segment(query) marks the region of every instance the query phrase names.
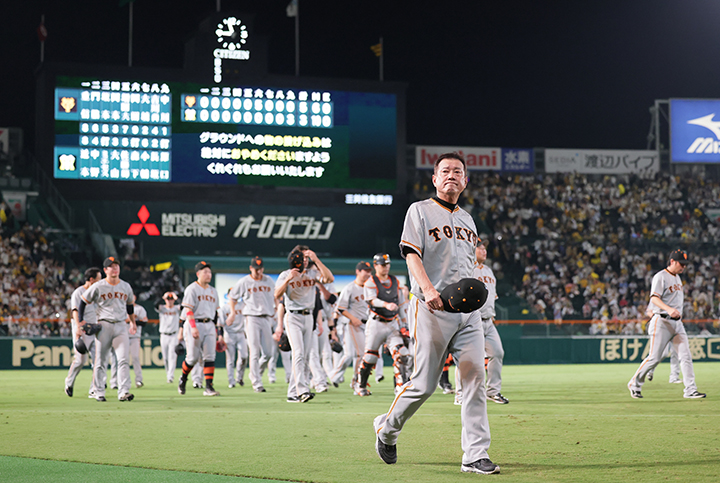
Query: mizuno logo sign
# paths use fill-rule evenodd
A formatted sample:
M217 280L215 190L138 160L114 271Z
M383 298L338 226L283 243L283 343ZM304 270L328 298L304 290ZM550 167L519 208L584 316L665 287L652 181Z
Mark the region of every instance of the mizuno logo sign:
M709 130L714 134L715 138L709 137L699 137L695 139L686 152L690 154L699 153L709 154L720 152L720 121L713 121L715 114L709 114L709 115L687 121L687 124L691 124L703 127Z

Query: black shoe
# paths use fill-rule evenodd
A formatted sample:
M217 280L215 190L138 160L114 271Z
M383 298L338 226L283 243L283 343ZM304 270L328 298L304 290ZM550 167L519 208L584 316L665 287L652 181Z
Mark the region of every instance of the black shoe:
M384 375L379 376L381 377L376 378L376 382L380 383L382 381L386 378L385 377Z
M96 396L96 401L101 402L106 402L106 398L103 396L98 396L97 398Z
M469 472L481 474L495 474L500 472L500 468L497 464L492 463L490 459L484 458L470 464L464 464L460 467L462 472Z
M206 382L206 387L203 393L204 396L218 396L221 394L215 390L213 384L210 382Z
M193 388L198 389L203 389L203 385L202 384L194 383L193 384Z
M340 385L336 382L332 382L333 386L336 388L340 387L338 386Z
M378 437L376 441L376 451L379 457L387 464L395 464L397 461L397 456L396 445L388 445L382 442Z
M184 395L186 392L186 386L187 380L183 380L182 377L179 382L178 389L179 394Z
M255 387L254 392L261 393L265 393L266 391L266 390L263 386L256 388Z
M648 373L650 374L647 374L646 378L649 382L653 380L653 373Z
M72 397L73 397L73 387L65 387L65 392L67 396Z
M134 399L134 395L129 393L127 393L119 397L119 401L125 402L126 401L131 401Z
M244 382L242 379L238 381L238 383L241 387L244 386Z
M499 404L508 404L509 402L510 401L501 394L499 392L498 394L491 396L487 396L487 400L491 400Z
M290 403L298 403L300 402L300 398L296 396L291 396L287 397L287 402Z
M684 398L690 398L694 399L699 398L705 398L706 396L706 394L705 393L701 393L696 390L692 393L688 395L684 395Z
M314 394L309 392L306 392L299 396L299 401L303 403L307 402L312 399L314 398Z

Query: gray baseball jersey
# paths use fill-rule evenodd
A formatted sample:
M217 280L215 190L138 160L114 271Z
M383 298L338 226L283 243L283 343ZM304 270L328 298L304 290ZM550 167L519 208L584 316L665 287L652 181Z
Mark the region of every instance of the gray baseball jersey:
M341 291L337 304L338 311L345 310L351 313L352 315L361 320L367 320L369 316L369 309L365 297L364 288L354 281L349 284Z
M275 285L271 277L263 274L261 280L254 280L251 275L241 278L232 289L229 295L230 298L236 301L240 300L244 301L243 315L260 316L270 316L275 313L274 290Z
M82 295L82 299L88 304L96 303L96 309L97 319L112 322L124 322L128 316L127 309L128 301L133 300L134 295L131 286L126 282L120 279L118 284L114 285L109 284L107 278L95 283L86 291Z
M414 250L421 258L428 278L438 292L447 286L464 278L469 278L476 263L475 248L477 241L476 227L471 215L457 206L451 210L433 198L413 203L408 209L405 220L400 245L403 256L406 249ZM411 293L424 301L423 293L414 277L410 273Z
M671 274L667 269L663 269L655 274L652 280L651 287L651 296L658 296L662 302L679 311L682 317L684 297L682 282L679 276ZM664 311L654 304L652 308L654 314L667 315Z
M157 310L159 315L159 332L163 334L173 334L177 332L179 328L179 316L181 309L181 305L173 305L170 309L164 305L160 305Z
M184 296L181 305L193 311L195 319L214 319L219 305L219 299L217 291L213 286L209 285L204 290L197 281L190 284L184 292Z
M285 306L287 310L296 310L313 309L315 304L315 281L321 277L320 272L316 269L308 269L288 283L285 292ZM289 269L284 271L280 274L276 283L276 287L280 285L290 277L291 270Z
M87 291L83 284L74 291L71 297L71 310L79 310L80 301L82 300L82 295ZM96 306L93 304L87 304L85 308L84 315L84 320L89 323L97 323Z
M223 329L227 332L236 333L244 333L245 329L245 319L242 313L245 303L242 300L235 305L235 317L233 321L233 325L229 327L225 326L225 321L230 313L230 303L224 305L218 310L219 322L223 325Z
M492 270L490 267L484 264L476 264L475 268L474 268L472 277L482 281L486 286L488 293L487 301L480 310L481 315L483 319L494 318L496 314L495 311L495 302L497 298L496 279Z

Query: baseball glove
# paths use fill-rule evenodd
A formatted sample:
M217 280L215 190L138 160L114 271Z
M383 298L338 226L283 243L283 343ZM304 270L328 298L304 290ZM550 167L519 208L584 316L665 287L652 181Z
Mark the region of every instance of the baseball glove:
M343 351L343 346L338 341L331 339L330 341L330 345L333 352L340 353Z
M74 345L75 348L78 353L82 354L86 354L88 351L87 347L83 339L81 337L76 340L76 341Z
M291 348L289 340L286 333L283 333L278 342L278 347L281 351L286 352L292 351L291 350Z
M218 340L216 344L216 352L224 352L227 348L227 346L224 340Z
M180 344L179 342L175 349L176 354L180 357L184 356L186 352L186 349L184 343L181 342Z
M102 330L102 325L97 323L93 324L94 323L86 323L83 327L85 334L89 336L94 335L98 333Z

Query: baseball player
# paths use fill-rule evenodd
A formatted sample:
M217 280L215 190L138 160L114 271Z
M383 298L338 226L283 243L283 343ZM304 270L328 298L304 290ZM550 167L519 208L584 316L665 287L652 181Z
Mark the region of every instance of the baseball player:
M390 256L384 252L374 255L373 262L375 273L364 283L364 297L369 306L370 316L367 322L365 333L365 351L359 371L359 378L358 387L355 392L358 396L367 396L371 394L367 389L367 382L371 372L377 361L381 356L380 349L386 343L391 352L395 377L396 395L407 380L408 373L407 368L410 357L409 352L400 333L401 326L405 326L407 322L404 318L401 323L398 316L400 306L405 304L397 277L389 274L390 266Z
M102 328L96 336L96 356L94 368L95 399L100 402L106 402L105 391L106 372L111 348L115 351L118 363L118 400L123 401L133 401L134 395L129 392L131 381L130 381L128 360L129 354L129 334L134 334L137 330L134 313L132 288L129 284L119 278L120 270L120 263L113 257L107 257L103 263L103 268L106 278L93 284L81 296L81 300L78 310L79 321L84 321L86 306L92 304L96 304L96 316Z
M245 331L245 318L242 313L245 304L241 301L232 308L230 301L218 310L218 319L219 325L224 326L223 330L225 343L227 347L226 352L226 366L228 378L228 387L233 388L238 384L244 387L244 376L246 363L248 359L248 346ZM229 317L230 313L233 313L234 317ZM231 288L228 293L233 289Z
M477 237L475 224L470 214L458 207L457 202L467 183L466 163L458 153L440 155L435 163L432 179L437 195L426 200L413 203L406 214L400 247L409 269L412 297L408 313L415 355L415 367L410 379L395 398L388 412L375 418L376 450L381 459L389 465L397 462L396 442L399 434L407 421L434 392L439 382L445 351L449 350L460 367L464 399L461 412L463 458L460 471L484 474L499 473L499 466L489 460L487 451L490 445L490 432L487 414L484 378L484 340L480 310L464 313L444 312L444 305L439 292L449 285L471 277L474 266Z
M706 394L699 392L695 383L695 379L691 353L689 348L688 339L682 320L682 314L684 299L683 286L679 275L683 272L688 262L688 256L686 252L680 249L671 252L668 267L655 274L652 280L650 300L653 305L653 317L650 322L653 326L650 341L650 352L627 385L632 397L637 399L642 398L641 390L649 371L653 370L661 361L667 344L671 341L677 351L683 376L684 390L683 398L705 398Z
M179 329L179 316L181 307L175 303L179 297L173 292L167 292L163 294L161 301L156 302L156 309L159 315L159 325L160 339L162 355L168 383L174 383L174 373L177 362L177 357L176 348L178 343L178 339L176 335Z
M262 383L262 372L268 364L273 352L272 328L274 315L276 311L276 300L274 296L274 282L270 277L264 274L264 264L262 258L256 256L250 263L250 274L238 281L229 293L229 304L233 311L239 299L243 301L242 315L245 319L245 329L249 353L249 377L255 392L261 393L266 391Z
M333 360L333 352L331 348L329 335L331 334L329 323L331 323L333 311L338 298L336 289L333 283L323 285L331 295L328 299L322 296L322 308L319 323L321 328L320 330L322 335L318 335L318 348L323 369L328 375L331 374L334 367Z
M88 360L89 354L91 363L95 360L95 337L86 335L82 329L85 322L93 323L97 323L96 310L94 305L90 305L86 307L84 315L84 321L79 318L78 312L82 294L90 288L95 283L102 279L102 273L100 269L96 267L90 267L84 273L85 282L73 292L71 299L72 321L72 338L73 342L81 338L89 352L85 354L81 354L74 348L74 356L65 381L65 392L69 397L73 397L73 390L75 381L82 368ZM92 380L89 392L90 397L93 397L94 391L94 386Z
M284 320L279 320L277 329L274 335L275 340L279 340L285 327L292 349L292 362L293 378L288 387L287 402L306 402L315 397L310 391L306 373L313 332L313 311L315 304L315 282L328 283L335 281L332 273L320 260L315 253L307 247L302 245L294 248L288 258L291 268L282 272L277 279L274 294L277 299L285 297L285 313ZM307 268L310 261L314 262L315 268Z
M669 383L679 384L683 382L680 378L680 367L678 355L674 345L673 345L671 340L665 348L662 355L662 360L669 356L670 356L670 372ZM645 314L652 319L647 323L647 332L650 336L654 331L656 322L652 320L653 316L653 306L652 302L649 302ZM654 369L648 372L646 376L646 381L653 381Z
M361 359L365 349L365 327L369 314L368 306L365 300L364 285L372 275L372 268L368 262L362 261L356 265L356 280L344 287L337 302L337 311L343 318L347 319L347 323L344 327L343 342L343 356L336 364L330 376L330 380L336 388L342 382L345 370L351 363L353 367L353 377L351 385L355 391L357 382L357 375L360 368ZM337 325L342 326L340 317Z
M203 359L205 383L204 396L220 396L213 386L216 352L216 346L218 342L224 343L222 335L217 332L216 325L218 316L219 298L216 289L210 285L212 278L211 265L201 260L195 266L197 280L188 286L184 292L180 319L185 321L179 332L179 337L184 338L187 353L182 365L182 372L178 387L178 392L185 395L188 376L201 357Z

